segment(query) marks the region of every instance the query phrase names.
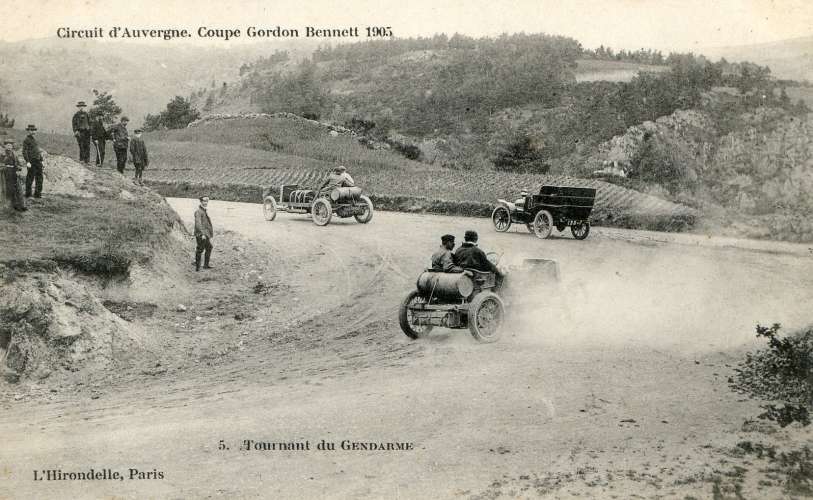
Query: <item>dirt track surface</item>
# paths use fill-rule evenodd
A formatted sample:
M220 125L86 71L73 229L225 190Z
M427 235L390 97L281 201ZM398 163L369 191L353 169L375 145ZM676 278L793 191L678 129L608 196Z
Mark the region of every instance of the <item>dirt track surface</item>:
M632 497L710 497L709 477L725 462L713 452L736 444L744 421L758 412L757 404L730 392L725 381L744 351L755 346L755 323L781 322L788 329L810 323L809 305L813 300L813 251L803 246L595 228L587 241L574 241L569 234L542 241L528 235L524 228L496 234L487 220L378 212L368 226L346 218L318 228L306 216L281 213L274 222L263 221L260 205L212 202L209 209L216 231L232 230L269 255L264 273L279 286L273 304L223 338L224 359L138 380L131 378L117 390L50 401L25 401L3 408L0 498L268 498L358 497L363 498ZM466 330L441 331L419 341L410 341L397 327L397 309L445 232L461 236L467 228L479 231L483 248L503 253L503 264L519 263L523 258L550 258L559 262L561 280L554 292L536 293L531 307L513 312L499 343L478 345ZM162 480L86 481L33 481L33 470L86 471L90 468L119 471L128 478L130 468L163 472ZM310 451L239 451L242 440L310 443ZM414 443L411 451L351 451L339 449L341 441ZM196 200L172 199L171 204L190 225ZM213 264L229 271L243 264L217 260L226 255L216 234ZM314 449L322 439L337 443L335 452ZM217 449L221 439L229 450Z

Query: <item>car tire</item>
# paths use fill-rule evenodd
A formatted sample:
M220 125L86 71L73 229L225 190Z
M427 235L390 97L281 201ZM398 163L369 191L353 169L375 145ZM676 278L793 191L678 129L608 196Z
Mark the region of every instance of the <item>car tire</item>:
M359 223L365 224L371 221L373 217L374 211L373 204L369 197L362 195L360 199L367 207L367 211L363 214L353 216Z
M333 215L331 202L325 198L318 198L313 203L311 209L312 221L319 226L326 226L330 221Z
M507 207L500 205L493 210L491 219L496 231L499 232L507 232L511 225L511 219L510 212Z
M494 342L499 339L505 314L504 304L500 297L491 292L482 292L474 297L469 306L468 315L468 323L470 332L475 339L481 342L487 343Z
M589 222L583 222L581 223L570 227L572 233L575 239L582 240L586 239L590 231L590 226Z
M399 310L399 323L402 330L410 339L418 339L427 336L432 330L434 326L428 325L412 325L410 318L410 313L409 306L419 303L425 303L426 301L417 290L413 290L404 300L401 304Z
M277 208L275 200L272 196L266 196L263 202L263 211L265 220L269 221L273 221L277 214Z
M546 210L541 210L536 214L532 225L534 234L541 239L545 239L549 237L553 228L553 219L551 214Z

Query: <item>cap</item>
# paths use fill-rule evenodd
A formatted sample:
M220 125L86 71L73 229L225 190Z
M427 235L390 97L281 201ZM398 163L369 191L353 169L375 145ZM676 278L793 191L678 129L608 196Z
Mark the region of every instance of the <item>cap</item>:
M86 107L86 105L85 101L78 101L76 105L78 107Z
M478 239L478 235L476 231L471 230L467 230L465 233L464 237L465 241L477 241Z
M121 122L126 122L124 121L128 122L130 121L128 117L126 116L122 116L120 119Z
M134 130L134 133L141 133L142 131L142 129L138 128Z
M335 166L334 171L336 171L342 172L346 171L346 167L341 165L340 165L336 167Z
M26 128L25 130L28 131L36 131L37 129L35 125L31 124L29 124Z
M14 144L15 142L14 138L10 137L5 137L3 141L3 144Z
M454 242L455 238L455 236L450 234L446 234L441 237L441 241L444 243L449 242L449 241Z

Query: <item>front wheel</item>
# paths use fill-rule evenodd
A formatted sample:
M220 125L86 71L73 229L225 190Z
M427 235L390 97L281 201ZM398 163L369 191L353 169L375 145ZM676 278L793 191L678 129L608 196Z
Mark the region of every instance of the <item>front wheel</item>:
M571 232L576 240L584 240L588 235L590 230L590 226L589 222L583 222L579 224L571 226Z
M266 196L263 202L263 211L265 220L269 221L273 221L277 214L277 208L275 200L272 196Z
M399 323L403 332L412 339L417 339L427 336L433 329L433 325L417 325L413 324L414 320L414 315L410 307L419 304L425 304L426 300L421 296L416 289L407 296L401 304L399 310Z
M332 217L332 206L329 200L325 198L318 198L313 203L311 210L312 219L315 224L319 226L324 226L328 224Z
M492 221L497 232L506 232L510 228L511 224L511 219L509 210L504 206L497 206L492 213Z
M368 223L372 220L374 211L373 204L369 197L362 195L360 199L364 206L364 212L360 214L354 216L357 222L364 224Z
M549 238L553 228L553 222L552 215L546 210L541 210L536 215L533 221L533 230L535 235L541 239Z
M469 307L468 318L469 328L472 335L475 339L481 342L493 342L499 339L500 334L500 330L504 317L504 306L502 300L496 294L489 292L482 292L473 299Z

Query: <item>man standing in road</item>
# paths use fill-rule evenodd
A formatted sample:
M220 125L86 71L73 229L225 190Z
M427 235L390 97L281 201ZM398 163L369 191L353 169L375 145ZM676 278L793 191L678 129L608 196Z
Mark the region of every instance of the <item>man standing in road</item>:
M112 138L113 146L116 157L116 167L119 173L123 174L124 172L127 159L127 155L129 143L129 139L128 132L126 127L129 122L129 118L125 116L122 116L119 124L113 126L110 130L110 134Z
M145 144L141 136L141 130L139 129L134 130L135 137L130 140L130 152L132 161L135 169L134 182L139 185L142 185L142 175L144 168L148 167L149 161Z
M452 251L455 245L455 237L449 233L441 237L441 246L432 256L431 261L433 270L438 271L456 273L462 272L464 268L455 265L455 260Z
M212 269L209 264L211 252L213 247L211 241L213 234L213 229L211 221L208 215L207 209L209 198L205 196L199 198L200 204L194 215L195 221L194 233L196 240L196 244L195 263L196 271L200 271L201 255L204 254L203 269Z
M13 208L17 211L26 211L25 201L22 195L21 184L18 177L18 172L22 169L21 164L13 149L14 143L14 138L6 138L4 141L4 153L3 162L5 166L5 171L6 191L8 194Z
M95 147L96 158L95 163L97 167L101 167L104 165L106 142L108 137L108 133L105 127L101 116L97 116L91 120L91 137Z
M495 273L499 281L504 276L499 270L496 265L489 261L485 253L477 246L478 238L478 234L472 230L466 230L464 237L464 242L455 254L457 265L465 269L472 269L480 271Z
M90 118L88 114L84 109L87 104L83 101L79 101L76 106L80 109L73 115L72 124L73 133L76 138L79 148L79 157L80 161L87 165L89 162L90 151L91 129Z
M26 160L28 169L26 178L25 197L31 197L32 193L32 185L36 182L34 190L34 197L40 199L43 187L43 171L42 154L35 138L35 133L37 129L34 125L29 124L26 129L28 134L23 143L22 151L24 159Z

